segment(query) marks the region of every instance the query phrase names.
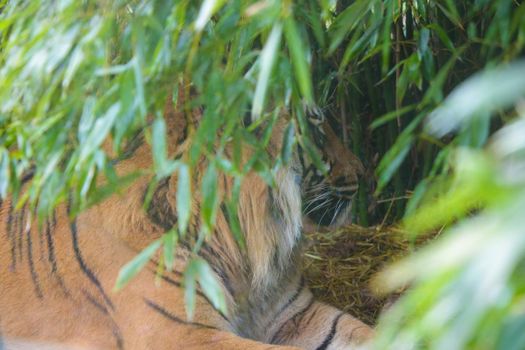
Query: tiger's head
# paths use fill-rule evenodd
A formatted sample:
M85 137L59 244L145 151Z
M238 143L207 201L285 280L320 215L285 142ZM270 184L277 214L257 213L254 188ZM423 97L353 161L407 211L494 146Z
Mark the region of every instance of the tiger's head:
M303 170L302 185L303 209L304 215L319 225L333 227L338 227L352 222L352 204L359 186L359 179L365 174L365 169L360 159L344 146L326 119L319 113L311 113L308 120L310 125L311 137L325 168L325 173L316 166L300 147L298 154Z

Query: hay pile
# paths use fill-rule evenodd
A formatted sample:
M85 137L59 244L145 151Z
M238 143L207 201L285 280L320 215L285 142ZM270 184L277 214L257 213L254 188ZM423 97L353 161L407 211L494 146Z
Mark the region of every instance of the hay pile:
M387 264L408 254L413 247L400 230L392 227L373 227L365 228L356 225L352 225L332 232L323 232L307 233L308 244L304 258L305 274L313 293L317 298L348 312L369 324L373 325L385 304L395 296L380 297L370 289L369 283L372 276Z

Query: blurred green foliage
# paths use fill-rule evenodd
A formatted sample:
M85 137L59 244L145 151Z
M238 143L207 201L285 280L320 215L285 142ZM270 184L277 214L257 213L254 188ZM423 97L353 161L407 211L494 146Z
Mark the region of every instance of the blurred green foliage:
M412 233L419 234L441 226L450 226L439 238L407 259L384 271L377 280L391 290L413 284L409 291L381 322L377 348L408 349L524 349L525 345L523 334L525 317L525 195L525 111L523 104L525 98L525 59L514 63L484 72L471 77L454 90L440 107L432 112L428 119L427 128L430 133L437 136L457 131L457 138L464 137L474 123L490 124L490 116L496 116L503 112L510 120L490 137L488 146L483 150L471 145L450 146L450 171L430 187L430 194L416 211L405 218L404 225Z
M135 177L117 178L111 158L100 146L110 134L117 155L138 130L145 129L154 153L153 184L176 170L183 185L188 184L192 168L202 155L211 161L204 179L203 237L211 231L216 211L216 172L225 172L237 178L235 194L244 173L254 170L271 184L273 170L289 159L291 148L298 143L314 158L304 117L305 106L320 106L344 141L361 158L369 170L376 169L375 182L362 180L355 211L358 223L392 222L405 216L407 228L418 232L442 225L455 225L435 243L385 276L391 287L413 281L415 287L380 327L379 348L486 349L525 349L522 329L525 323L524 236L524 153L523 101L525 94L525 69L522 62L510 63L523 56L525 41L525 5L516 0L362 0L348 1L326 0L205 1L0 0L0 197L13 194L21 207L28 200L40 217L48 215L55 206L69 198L73 214L123 187ZM182 81L190 81L197 94L184 108L202 107L203 121L191 136L194 140L187 159L167 159L163 110L165 99L176 92ZM180 185L177 198L178 225L126 266L118 282L122 286L156 249L164 248L166 268L171 268L170 254L187 227L191 197L187 186ZM285 109L291 117L284 151L273 161L263 152L276 121ZM199 279L219 307L223 304L202 260L193 260L185 277L190 287ZM229 143L237 150L247 142L257 149L252 160L242 166L237 158L227 159L222 151ZM22 176L30 171L35 173L23 195L19 195ZM375 192L378 206L370 211L368 197ZM110 184L98 189L94 183L103 175ZM254 124L246 129L242 121L249 116ZM186 299L191 314L191 287ZM255 138L255 126L263 129ZM148 124L147 114L155 118Z

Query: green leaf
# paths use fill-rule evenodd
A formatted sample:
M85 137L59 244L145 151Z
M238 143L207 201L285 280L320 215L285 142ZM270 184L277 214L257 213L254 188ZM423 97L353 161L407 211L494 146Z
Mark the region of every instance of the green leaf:
M199 32L203 30L206 25L215 12L219 10L221 6L225 3L225 0L204 0L204 1L201 7L197 18L194 25L195 29Z
M304 49L303 40L300 35L292 15L291 15L284 20L284 29L287 43L289 47L296 78L302 95L306 103L311 104L313 103L312 83L308 65L306 58L308 52Z
M224 208L223 213L231 231L236 241L241 249L245 249L246 244L244 234L243 236L237 209L238 205L238 196L233 195L231 199L227 201ZM236 184L233 185L236 186ZM235 193L235 187L234 190Z
M519 350L525 348L525 334L522 329L525 329L525 315L517 313L518 314L512 315L508 318L503 326L503 330L499 337L498 342L496 349L501 350Z
M362 18L366 15L368 10L372 5L370 0L357 0L352 3L343 10L337 17L333 25L333 30L331 27L332 38L328 53L331 54L338 48L348 34L351 33L354 28L359 25Z
M163 257L167 272L171 272L173 269L175 255L175 251L178 241L178 235L176 230L172 229L163 235Z
M139 60L136 56L132 62L132 65L135 79L136 95L135 94L136 99L136 103L138 106L141 113L141 117L145 116L147 111L146 104L146 100L144 88L144 81L142 71ZM141 41L137 42L140 46Z
M488 71L479 73L468 79L452 91L447 98L442 106L433 112L428 119L428 130L435 135L441 136L453 130L457 129L460 125L469 121L470 119L480 115L487 117L499 109L507 108L520 98L524 98L525 94L525 60L521 60L509 65L504 66Z
M185 288L185 302L188 319L192 319L194 314L195 306L196 282L197 278L202 289L202 292L205 294L212 304L212 306L223 314L227 315L227 306L223 291L220 284L216 278L213 271L205 260L201 258L194 258L189 262L184 274Z
M203 177L201 190L202 194L202 199L201 216L206 229L210 233L215 223L217 206L218 201L217 184L218 179L216 170L214 165L210 164L207 169Z
M116 120L121 108L120 102L116 102L107 110L105 114L100 117L95 121L94 125L80 148L79 163L81 163L94 153L101 145L108 135Z
M387 184L405 159L412 146L414 138L411 134L404 134L397 139L395 143L387 152L381 160L376 171L379 176L376 192L378 195Z
M132 278L136 276L147 263L160 247L163 241L159 239L153 242L129 262L122 267L119 272L114 289L117 291L123 288Z
M274 65L280 43L282 30L282 24L278 22L273 27L260 56L259 63L260 69L253 101L252 110L252 122L259 118L264 108L265 100L272 69Z
M427 24L427 28L432 30L437 34L439 38L442 42L451 52L456 53L456 49L452 41L447 34L443 28L437 23L432 23L428 25Z
M157 173L162 173L167 166L167 157L166 134L166 128L165 124L164 119L160 118L156 118L152 125L152 138L151 136L153 160ZM163 174L165 177L167 174Z
M281 151L281 156L285 164L288 164L292 156L293 149L295 142L295 130L294 123L290 122L287 126L284 132L283 139L283 143Z
M377 128L397 118L402 116L407 113L417 108L417 105L414 104L412 105L405 106L397 110L392 111L385 114L376 119L371 123L370 128L372 130Z
M161 179L168 176L176 170L178 163L167 159L166 129L165 123L163 118L156 118L152 126L152 135L151 139L153 160L155 171L157 175L157 179Z
M198 273L196 264L194 263L195 259L191 259L184 272L184 299L187 317L190 322L193 318L195 309L196 300L196 283L197 273Z
M371 39L372 37L376 35L381 23L379 22L373 26L367 29L364 33L354 36L345 51L339 68L340 72L342 72L353 58L355 58L364 49Z
M201 285L203 292L208 298L211 302L215 309L220 310L223 314L227 314L227 307L226 302L222 288L215 276L214 272L208 264L204 259L196 259L195 262L197 271L199 278L199 284Z
M190 170L188 166L184 163L180 163L178 168L177 189L176 206L177 212L178 228L181 235L185 234L190 217L191 213L191 181Z
M4 200L7 196L7 192L9 187L10 179L9 158L9 154L7 150L3 148L0 148L0 198Z

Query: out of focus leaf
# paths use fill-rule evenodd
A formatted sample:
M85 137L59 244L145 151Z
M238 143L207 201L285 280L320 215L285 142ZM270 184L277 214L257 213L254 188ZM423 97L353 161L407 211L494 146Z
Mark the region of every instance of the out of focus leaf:
M166 132L166 128L165 123L163 119L157 118L154 122L152 126L152 141L151 139L154 165L157 175L158 179L160 179L170 175L174 171L178 165L175 161L168 160L167 155Z
M5 149L0 149L0 198L2 198L3 199L7 197L7 192L9 184L10 177L9 160L9 155L7 150Z
M178 226L179 232L183 235L186 231L188 223L190 218L191 210L191 180L189 167L184 163L179 163L178 171L177 186L177 193L176 202L177 216Z
M519 98L525 96L525 80L521 78L525 75L525 61L519 61L512 64L489 71L480 73L470 78L456 88L447 98L441 107L436 110L429 116L428 125L428 130L433 133L439 136L443 135L454 130L467 119L476 117L482 112L486 115L497 110L509 107L513 103Z
M81 162L94 153L95 150L100 147L105 138L107 137L111 128L112 128L115 121L121 108L120 103L117 102L111 106L103 116L96 120L92 128L87 136L85 141L82 145L80 149L79 162Z
M136 276L147 263L160 247L162 243L160 239L153 242L129 262L122 267L119 272L114 289L119 290L123 288L132 278Z
M252 107L252 120L258 119L263 110L268 84L277 53L278 54L277 50L280 44L282 29L281 23L276 23L273 28L263 49L260 58L260 69Z
M284 30L288 46L290 50L291 56L296 78L300 88L301 93L304 98L306 103L311 104L313 103L313 97L311 77L306 58L306 52L295 21L293 17L290 16L284 20Z
M204 0L204 1L200 9L199 14L195 22L195 29L198 31L202 31L214 13L220 9L224 2L224 0Z
M203 177L201 186L202 190L202 204L201 209L205 227L210 231L215 222L218 199L217 182L218 181L216 169L213 165L209 165Z
M394 145L382 159L378 166L377 171L379 175L378 185L376 191L378 194L390 180L405 158L411 148L413 141L413 137L410 135L404 135L406 136L398 138L398 139Z
M184 273L185 297L185 302L188 318L190 320L192 320L195 308L196 282L198 279L203 291L215 308L225 314L227 314L227 307L222 289L215 276L213 271L205 260L198 258L193 258L188 264Z
M172 229L163 235L163 257L167 272L172 272L173 268L175 256L175 250L177 246L178 240L177 230Z

